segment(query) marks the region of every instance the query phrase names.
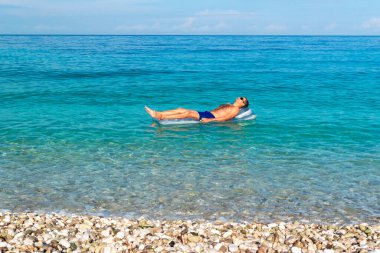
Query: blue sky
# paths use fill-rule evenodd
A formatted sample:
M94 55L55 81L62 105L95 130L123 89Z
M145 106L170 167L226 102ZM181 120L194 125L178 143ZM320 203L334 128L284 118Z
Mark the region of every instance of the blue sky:
M380 35L380 0L236 0L197 0L193 1L155 0L0 0L0 34L208 34L213 35L217 34L270 35Z

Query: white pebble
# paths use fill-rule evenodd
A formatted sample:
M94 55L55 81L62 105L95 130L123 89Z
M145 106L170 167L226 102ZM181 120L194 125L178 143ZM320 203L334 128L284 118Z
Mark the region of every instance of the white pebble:
M244 243L244 241L238 238L234 238L233 240L233 244L237 245L238 246Z
M133 235L137 237L140 235L141 231L137 229L136 228L133 232Z
M234 244L230 244L229 247L229 251L232 252L237 252L238 250L238 246Z
M222 243L219 243L215 245L214 248L215 250L219 251L220 249L223 245Z
M4 248L7 247L8 244L5 242L0 242L0 248Z
M163 251L163 247L161 246L158 247L153 251L158 252L162 252Z
M137 238L133 236L128 236L130 237L127 237L129 243L134 243L132 242L136 241Z
M23 242L24 245L29 246L30 246L34 244L33 240L29 239L31 238L26 238Z
M11 220L9 215L6 215L3 220L3 222L7 223L11 222L9 221Z
M224 238L230 237L232 235L232 231L230 230L225 233L223 235Z
M246 245L242 244L240 246L239 244L239 249L245 251L249 249L250 248Z
M334 250L330 249L326 249L322 252L327 253L334 253Z
M105 247L104 249L104 253L111 253L111 247Z
M187 252L191 251L190 247L187 245L179 245L179 249L180 248L182 252Z
M107 244L113 244L114 242L114 238L111 236L108 237L103 239L102 242L106 243Z
M86 233L82 233L84 234L80 237L80 241L85 241L89 240L90 236L89 233L85 232Z
M65 237L68 237L68 230L66 229L64 229L60 231L60 234Z
M60 220L58 220L57 223L59 226L64 227L65 227L65 224Z
M94 226L92 225L94 224L90 221L86 220L85 219L84 224L86 224L90 227Z
M203 249L201 245L199 244L197 244L196 248L195 246L195 251L199 253L203 251Z
M34 228L39 229L42 227L37 223L34 223L33 226Z
M302 250L300 248L296 247L292 247L291 250L292 253L302 253Z
M7 230L8 234L8 235L13 236L15 235L15 233L13 229L9 229Z
M211 234L221 235L221 232L219 230L213 229L211 230Z
M16 240L19 238L20 238L24 236L24 233L22 232L20 232L16 234L13 239Z
M102 236L104 237L108 237L110 233L109 230L103 230L101 233Z
M83 232L89 230L91 227L87 224L80 224L78 228L79 233L80 232Z
M125 236L125 234L121 231L117 233L116 236L118 239L123 239Z
M59 242L59 244L65 247L65 248L69 248L70 247L70 243L66 240L65 239L61 239Z
M50 242L52 237L51 236L50 234L47 233L43 234L42 238L43 236L43 241L48 242Z

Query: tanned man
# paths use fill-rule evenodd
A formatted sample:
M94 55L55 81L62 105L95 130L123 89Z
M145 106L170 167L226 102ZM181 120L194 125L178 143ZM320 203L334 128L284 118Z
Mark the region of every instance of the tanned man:
M249 101L244 97L238 97L233 104L224 104L213 110L209 111L205 111L201 112L189 109L179 108L173 110L161 111L161 112L153 110L146 106L145 105L145 109L150 116L158 120L173 119L178 119L191 118L200 121L204 123L211 122L219 122L228 121L232 119L238 115L240 111L240 109L245 108L249 106Z

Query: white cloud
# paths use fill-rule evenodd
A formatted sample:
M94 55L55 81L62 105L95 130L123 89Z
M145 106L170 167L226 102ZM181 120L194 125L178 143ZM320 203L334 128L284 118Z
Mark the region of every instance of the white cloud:
M139 33L144 32L148 32L148 33L156 31L163 27L159 24L161 23L157 21L146 24L142 24L144 23L126 25L126 24L116 26L113 30L118 34Z
M148 27L147 25L143 24L136 24L132 25L120 25L114 28L115 31L119 32L123 32L138 31L143 31L147 29Z
M210 10L206 9L198 12L193 15L196 16L200 17L217 18L236 18L240 19L253 18L255 17L255 13L253 12L243 12L235 10Z
M266 32L267 31L272 32L283 32L288 30L287 26L283 25L274 24L270 24L265 27Z
M337 24L336 23L332 23L327 25L324 27L325 32L326 31L331 31L336 29L337 28Z
M219 23L211 25L207 25L201 26L196 28L195 31L200 32L214 32L221 31L226 28L227 28L227 25L222 22Z
M182 17L172 17L156 18L157 21L151 20L147 20L146 22L126 23L121 23L118 25L114 26L113 31L118 34L199 34L242 34L253 31L253 27L258 24L254 24L256 18L254 13L234 10L207 10L209 9L195 12L191 15Z
M195 13L191 16L179 19L179 25L174 25L172 30L185 33L203 33L207 32L212 33L218 33L223 32L224 29L233 28L241 28L241 26L245 24L249 25L255 17L255 14L252 12L245 12L234 10L210 10L206 9Z
M56 33L57 31L62 32L66 32L64 31L70 32L69 27L62 25L50 25L42 24L38 24L32 27L33 32L42 33Z
M372 29L370 28L380 29L380 18L376 17L375 17L373 18L372 18L366 21L362 24L362 27L366 29Z
M188 28L192 27L194 23L196 20L196 18L194 17L189 17L179 26L183 28Z

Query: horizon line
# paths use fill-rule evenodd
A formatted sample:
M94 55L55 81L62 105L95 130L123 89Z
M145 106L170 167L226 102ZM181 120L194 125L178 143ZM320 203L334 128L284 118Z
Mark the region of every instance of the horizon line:
M45 33L37 34L29 34L25 33L25 34L21 33L17 34L7 33L0 33L0 36L292 36L296 37L299 36L303 36L318 37L316 36L325 37L379 37L380 35L380 34L376 35L376 34L365 35L345 34L337 34L333 35L321 34L320 35L316 34L277 34L279 35L273 34L253 34L249 35L245 34L43 34Z

